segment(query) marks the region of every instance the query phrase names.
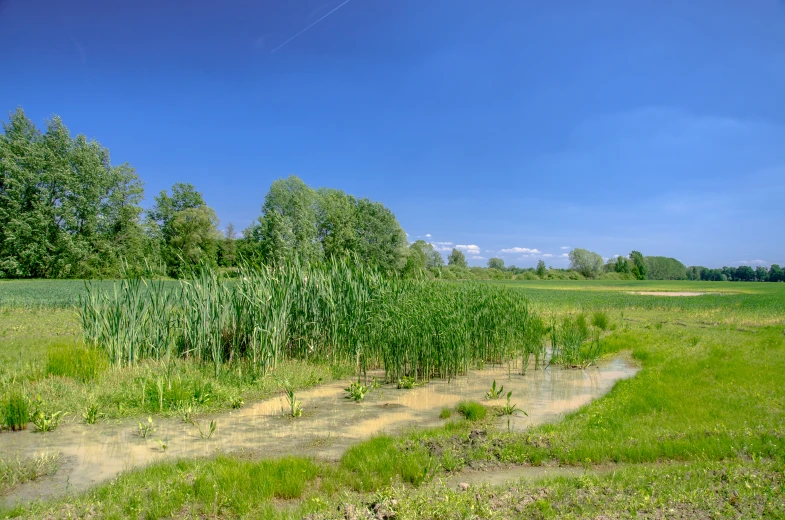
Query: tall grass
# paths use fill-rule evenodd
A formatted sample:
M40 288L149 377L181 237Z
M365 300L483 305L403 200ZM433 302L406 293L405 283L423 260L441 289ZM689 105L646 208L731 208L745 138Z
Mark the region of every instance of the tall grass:
M111 286L87 284L79 309L86 344L105 349L113 365L130 365L143 358L170 362L178 358L193 358L213 366L217 374L224 365L239 359L250 360L255 370L264 373L286 358L355 365L359 372L383 366L390 381L403 377L454 377L477 363L492 362L499 363L536 354L539 363L545 328L530 310L526 299L519 291L477 283L447 283L386 277L372 269L347 261L335 260L319 266L308 266L295 262L279 268L243 269L235 280L221 279L215 272L205 268L177 284L130 279Z

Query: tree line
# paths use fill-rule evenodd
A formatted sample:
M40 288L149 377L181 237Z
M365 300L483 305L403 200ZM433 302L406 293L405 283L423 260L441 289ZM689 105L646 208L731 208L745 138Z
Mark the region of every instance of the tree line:
M239 238L232 223L221 234L217 216L193 185L181 182L155 196L153 206L145 212L140 205L144 194L143 184L130 164L111 165L109 150L80 134L73 137L57 115L50 119L42 133L19 107L4 124L0 140L0 278L97 278L130 275L179 276L200 265L234 267L243 262L272 265L298 257L301 261L314 262L335 257L355 256L386 271L403 272L409 252L406 236L392 212L380 203L327 188L314 190L294 176L274 182L264 200L260 217Z

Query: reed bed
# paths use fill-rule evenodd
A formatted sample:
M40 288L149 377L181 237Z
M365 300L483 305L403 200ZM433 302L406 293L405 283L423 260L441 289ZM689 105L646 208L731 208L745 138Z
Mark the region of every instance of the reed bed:
M434 377L453 377L480 363L501 363L519 359L528 364L529 355L541 353L545 329L520 291L479 283L452 283L394 278L349 261L338 260L315 266L292 263L278 268L242 269L237 279L221 279L216 272L205 268L177 284L137 279L123 280L111 286L87 284L79 308L85 342L106 351L114 366L127 366L145 358L170 362L180 358L193 358L214 366L216 373L236 360L250 361L254 369L264 374L285 358L353 365L362 373L371 368L384 368L389 381L409 376L424 380Z

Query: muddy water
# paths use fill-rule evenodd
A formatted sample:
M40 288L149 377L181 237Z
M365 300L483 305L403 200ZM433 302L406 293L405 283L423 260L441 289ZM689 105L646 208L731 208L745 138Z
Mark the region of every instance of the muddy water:
M585 370L529 370L526 375L509 374L506 366L472 372L451 382L435 381L408 391L387 385L368 393L364 401L357 403L344 398L346 382L331 384L296 393L304 408L303 416L295 419L282 415L288 404L282 396L249 405L241 410L197 418L205 432L212 418L216 420L217 428L212 439L203 440L197 427L177 419L155 419L156 431L143 438L138 435L138 421L109 422L92 425L67 424L50 433L17 432L0 434L0 452L5 456L32 456L43 452L64 454L65 461L54 477L18 487L5 499L6 505L83 490L96 483L115 477L119 472L143 466L151 462L240 451L244 450L271 457L293 454L335 460L351 445L378 433L395 433L405 428L434 426L442 423L438 416L443 407L452 407L465 398L501 405L505 400L484 401L483 397L494 379L508 391L513 391L512 402L527 412L528 416L519 414L510 418L509 427L520 431L531 425L554 420L609 391L616 381L633 376L637 370L621 359L614 359ZM499 420L507 428L507 418Z

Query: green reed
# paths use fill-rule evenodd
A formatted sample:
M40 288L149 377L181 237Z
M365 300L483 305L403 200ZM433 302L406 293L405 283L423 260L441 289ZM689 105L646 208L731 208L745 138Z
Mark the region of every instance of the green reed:
M479 283L455 283L387 277L373 269L345 260L334 260L313 267L296 262L274 268L242 268L237 279L222 279L215 271L205 268L176 284L134 279L121 281L112 286L87 284L84 296L80 300L80 315L86 344L104 349L115 366L131 365L142 359L153 359L172 364L177 358L191 358L213 366L216 374L236 360L249 360L254 370L265 373L286 358L355 366L363 374L370 368L384 368L388 382L408 377L423 381L435 377L454 377L481 363L503 363L535 354L539 366L545 330L540 319L531 312L527 301L520 291Z

